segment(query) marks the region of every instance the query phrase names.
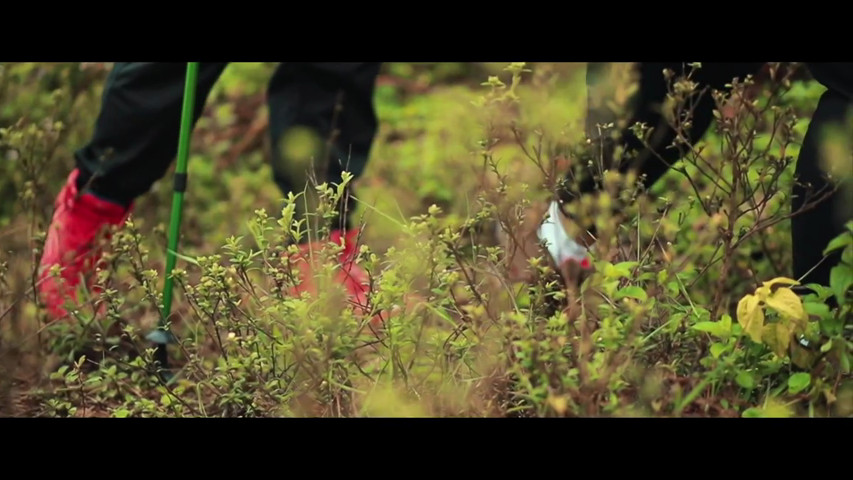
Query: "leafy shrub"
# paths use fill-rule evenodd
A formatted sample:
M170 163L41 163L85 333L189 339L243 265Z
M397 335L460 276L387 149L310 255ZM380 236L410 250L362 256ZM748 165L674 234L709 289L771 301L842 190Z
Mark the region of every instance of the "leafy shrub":
M177 375L169 382L160 377L143 333L154 326L160 313L164 239L161 221L168 214L168 191L157 192L110 241L107 258L112 266L98 277L105 291L90 297L73 322L47 326L44 340L28 348L57 356L60 363L47 366L52 382L30 392L41 415L175 416L850 416L850 316L853 279L853 224L826 249L844 251L829 285L810 285L813 294L798 297L787 272L788 191L804 96L812 87L774 77L781 87L750 100L751 78L734 82L730 93L713 93L719 112L708 142L693 148L679 141L684 160L666 176L667 190L642 192L635 179L597 164L596 146L578 133L583 118L578 71L515 62L489 76L474 95L465 87L435 89L406 98L383 92L379 116L385 119L372 163L353 199L367 223L358 256L372 279L368 305L352 306L332 280L336 247L328 239L330 214L344 186L316 184L277 203L271 190L262 191L255 202L226 203L227 189L204 183L216 170L200 146L189 178L198 178L187 213L172 326L180 342L171 349ZM530 258L533 281L516 284L508 279L505 253L492 234L521 235L537 203L555 188L562 169L591 167L601 173L601 188L573 205L572 214L595 225L594 271L576 285L564 281L545 258ZM19 169L10 185L26 193L29 181L46 185L41 196L22 195L19 212L49 212L49 191L62 180L47 167L60 143L50 133L60 121L82 139L86 128L68 121L64 110L4 130L2 145L32 168ZM33 259L5 258L0 279L13 287L0 300L0 312L11 319L0 340L21 345L38 327L38 305L27 291L44 223L14 237L22 240L17 252L35 248ZM288 295L300 282L290 258L298 241L309 235L327 247L316 251L316 295ZM689 103L699 93L691 80L692 68L671 73L671 120L677 129L689 128ZM229 182L264 186L269 171L244 167ZM311 194L319 207L306 218L295 215L300 197ZM391 65L387 75L413 75L430 66ZM97 110L89 91L72 95L73 103ZM222 89L244 94L235 76ZM461 69L434 70L434 76L459 76ZM799 93L790 105L783 94L789 86ZM247 214L246 225L219 221ZM559 95L568 113L549 105ZM8 217L9 231L26 220ZM203 218L200 212L214 209L220 218ZM430 83L431 74L417 73L421 85ZM377 315L384 321L379 329L369 321ZM27 140L45 148L28 152Z

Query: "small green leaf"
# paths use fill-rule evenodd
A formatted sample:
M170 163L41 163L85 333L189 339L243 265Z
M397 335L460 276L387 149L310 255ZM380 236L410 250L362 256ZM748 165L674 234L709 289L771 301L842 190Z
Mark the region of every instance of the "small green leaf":
M671 294L669 295L676 296L679 292L679 286L677 282L673 281L672 281L667 284L667 291Z
M633 262L624 262L616 265L608 264L606 265L604 271L605 278L610 279L618 279L628 277L630 276L630 272L629 267L624 266L627 263L635 263Z
M830 351L831 350L833 345L833 342L834 341L830 340L821 346L820 350L822 353L826 353Z
M169 249L167 249L167 253L173 254L174 256L178 258L194 265L198 266L200 265L197 259L192 257L187 256L176 252L176 251Z
M714 358L719 358L722 353L726 350L726 345L725 345L721 343L713 343L710 348L710 352Z
M708 322L699 322L691 327L696 330L705 332L712 333L718 330L719 328L718 324L715 322L706 321Z
M618 300L627 297L634 298L639 300L644 301L648 298L646 292L641 288L637 286L629 286L619 290L616 294L615 298Z
M791 376L788 380L788 388L790 393L795 394L800 392L804 390L808 387L811 382L811 377L809 373L803 372L799 372Z
M831 241L829 243L823 252L824 257L825 256L834 251L845 247L853 245L853 235L847 234L849 233L845 233L836 237Z
M833 316L827 316L819 319L820 330L828 336L835 336L840 335L843 329L844 319L839 317Z
M817 294L817 295L820 300L824 300L832 295L832 291L826 286L815 283L810 283L810 284L803 285L810 290Z
M696 330L706 332L718 338L728 338L731 330L731 323L727 327L724 322L715 322L705 321L696 323L692 328Z
M805 311L809 316L813 315L822 318L829 315L830 311L829 307L826 303L806 302L803 305Z
M748 389L748 390L754 388L755 384L754 379L752 375L745 371L740 371L737 375L735 379L737 384L743 388Z
M130 411L126 410L128 409L117 409L112 415L116 418L126 418L130 415Z
M761 418L764 416L762 411L759 409L755 407L751 407L743 412L742 415L743 418Z
M726 314L725 313L722 317L720 324L725 331L731 331L732 325L732 319L730 315Z
M638 262L634 261L624 261L626 262L621 262L615 265L614 265L617 269L627 271L629 271L634 268L638 265Z
M847 291L853 283L853 268L850 268L845 265L838 265L831 270L830 275L830 287L835 295L840 304L843 304Z

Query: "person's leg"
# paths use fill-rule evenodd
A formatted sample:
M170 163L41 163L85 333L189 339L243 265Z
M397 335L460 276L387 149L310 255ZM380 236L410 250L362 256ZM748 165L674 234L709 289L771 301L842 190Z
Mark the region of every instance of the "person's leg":
M58 196L40 264L39 292L53 317L65 316L63 304L72 299L80 277L90 277L87 286L92 287L91 276L100 259L100 250L95 245L96 237L104 227L121 225L129 214L134 199L146 192L155 181L163 176L176 156L185 81L186 63L117 63L109 75L103 92L101 109L91 141L76 152L77 167L72 171ZM201 64L200 68L194 122L199 117L210 89L226 64ZM53 267L60 267L62 280L57 282L49 272Z
M312 177L319 183L339 184L342 180L342 171L348 171L356 179L361 175L368 161L378 122L374 107L374 85L382 63L282 63L269 83L268 97L274 178L283 194L313 191ZM359 232L352 219L353 206L346 193L338 207L338 221L332 225L331 241L344 246L336 279L344 288L351 302L363 313L367 313L368 274L355 262ZM297 295L303 292L315 293L313 256L304 253L320 245L309 241L318 240L315 235L304 240L301 250L303 254L292 259L293 265L299 269L302 283L288 293ZM312 208L309 202L304 205L306 214ZM375 326L382 320L377 316L372 319ZM314 226L313 219L308 218L309 229Z
M587 124L588 134L596 148L591 161L593 166L584 172L577 188L573 190L573 180L568 174L556 193L558 198L553 201L546 221L541 224L537 233L538 240L546 242L550 254L561 270L570 271L577 269L571 264L579 264L581 268L588 268L587 249L576 240L569 237L560 219L551 219L557 211L568 217L565 205L597 189L601 179L596 177L601 166L624 173L631 171L636 173L646 189L658 181L681 156L680 149L670 148L678 133L671 127L662 110L668 91L668 81L664 76L664 69L672 70L676 76L686 73L686 67L681 63L641 63L636 67L639 78L638 91L628 108L634 112L615 138L623 146L621 158L614 158L615 142L605 130L603 139L597 135L597 124L616 122L614 115L597 106L597 78L603 69L600 64L593 64L587 74L590 110ZM743 79L746 75L756 73L762 64L754 63L713 63L704 65L693 72L691 79L697 83L700 91L708 89L721 90L736 77ZM712 122L715 102L709 91L704 91L693 103L690 129L685 133L690 144L694 145L703 137ZM644 123L652 129L649 139L650 149L632 133L631 128L635 123ZM581 220L573 217L571 221L582 230L595 234L594 223L581 224ZM621 207L614 202L614 211Z
M268 95L274 178L282 192L301 191L309 183L308 169L315 173L317 182L340 183L343 170L349 172L357 179L362 173L368 161L378 122L374 108L374 90L381 63L282 63L274 74L269 84ZM341 228L345 230L352 228L351 209L342 204L343 215ZM326 143L333 139L330 149Z
M812 76L827 88L821 97L811 120L800 151L795 172L797 177L793 189L792 212L796 212L807 203L811 203L832 187L824 169L824 141L832 141L831 137L825 137L831 128L843 128L850 125L849 120L853 112L853 63L807 64ZM810 283L828 285L831 269L840 261L840 251L824 260L822 252L831 240L843 232L844 224L852 218L853 192L847 178L847 185L843 185L828 198L805 212L795 215L792 220L793 266L794 278L805 284ZM850 131L842 130L847 136L843 141L849 141ZM845 152L847 156L842 161L850 161L850 152Z
M128 205L136 198L149 190L152 184L164 176L174 159L177 152L186 70L186 63L116 63L107 79L102 99L102 105L91 141L76 152L77 165L80 172L78 187L82 187L91 180L88 190L103 198ZM227 65L226 63L201 63L199 67L193 125L201 115L209 92Z
M661 110L668 93L668 82L664 77L664 69L671 69L677 76L687 72L684 63L673 62L668 63L640 63L636 68L638 76L638 89L628 108L633 111L624 128L619 131L617 138L623 148L623 158L613 158L615 145L611 139L598 137L596 124L615 121L614 117L592 103L592 95L590 95L590 110L587 123L587 131L594 145L604 144L596 154L603 153L605 165L611 168L616 164L621 174L632 170L644 177L644 187L648 188L663 176L673 164L680 160L679 149L670 148L677 134L667 121ZM707 63L693 73L692 79L698 83L698 90L709 89L721 90L736 77L742 79L747 75L758 73L761 63ZM686 132L690 145L695 145L705 134L712 122L715 102L708 90L698 98L691 117L692 127ZM596 189L600 180L596 180L594 170L582 178L576 191L560 189L560 199L569 202L584 194L590 193ZM632 133L631 128L635 123L644 123L652 129L649 149ZM599 65L592 65L587 74L589 92L595 92L597 78L603 68Z

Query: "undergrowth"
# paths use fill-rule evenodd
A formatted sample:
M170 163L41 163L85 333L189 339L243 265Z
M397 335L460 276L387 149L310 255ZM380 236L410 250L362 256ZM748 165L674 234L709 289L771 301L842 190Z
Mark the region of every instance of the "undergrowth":
M788 271L791 167L802 135L802 85L772 70L774 86L754 96L753 79L738 79L727 92L701 92L691 79L692 64L680 72L660 72L671 80L671 122L679 130L690 127L690 106L698 94L713 95L718 108L710 139L696 149L677 141L684 160L665 177L666 191L643 191L635 179L598 163L595 142L580 134L583 116L578 70L559 65L512 63L473 87L442 81L464 76L465 68L386 66L386 76L405 80L380 89L379 117L386 119L370 167L357 185L353 201L365 225L358 259L370 276L369 304L354 308L334 281L336 247L329 239L331 212L344 193L344 185L313 184L278 201L259 147L241 154L246 163L222 175L258 196L248 200L213 185L218 160L204 148L225 151L232 139L196 143L187 209L171 326L179 342L169 348L175 375L169 382L160 376L145 334L157 324L161 310L168 188L156 189L107 244L108 269L99 273L100 294L86 293L72 321L47 325L33 293L34 275L54 195L72 166L71 153L90 131L103 71L78 65L0 65L0 156L0 226L0 349L17 358L30 357L30 387L23 392L10 381L0 383L0 409L9 408L14 388L33 416L333 416L850 416L853 412L853 386L850 382L853 263L853 224L826 249L844 251L828 285L810 285L813 294L798 297ZM576 284L563 279L544 256L527 260L530 282L511 281L501 238L519 238L566 168L597 171L602 188L576 202L570 213L596 226L592 272ZM309 233L318 243L317 295L290 295L300 281L289 259ZM247 65L223 81L221 97L229 102L256 94L266 64ZM223 103L213 104L193 140L214 135L219 121L234 122ZM310 194L320 206L306 218L296 214L301 197ZM2 363L6 378L21 378L22 361ZM628 90L615 90L617 111L626 105ZM641 137L649 132L640 124L633 129ZM380 317L379 329L368 320Z

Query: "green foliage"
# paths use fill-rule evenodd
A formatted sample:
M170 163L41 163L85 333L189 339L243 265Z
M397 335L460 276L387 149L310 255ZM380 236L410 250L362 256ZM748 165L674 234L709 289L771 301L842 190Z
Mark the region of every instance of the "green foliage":
M678 142L685 159L644 197L634 178L596 164L596 146L581 135L585 112L583 65L519 64L387 64L375 96L381 129L366 174L355 183L355 206L366 227L357 250L372 285L366 306L353 306L335 280L338 247L329 241L330 222L345 185L310 184L282 199L272 182L262 146L253 147L232 164L224 159L239 137L222 132L249 128L241 111L262 92L274 64L233 64L218 84L194 137L172 324L179 343L169 348L178 373L170 383L160 378L144 336L159 320L170 191L159 185L141 201L135 215L105 243L108 268L97 275L101 292L80 292L83 303L70 321L47 325L30 288L54 193L72 165L71 153L91 131L106 70L78 65L3 64L0 68L0 156L0 242L0 349L48 354L54 363L37 367L53 373L28 389L32 415L133 417L312 416L722 416L737 417L846 416L850 414L851 313L853 278L853 222L823 253L842 252L827 285L805 285L812 293L798 294L790 274L788 203L791 165L808 111L821 91L814 83L774 79L781 86L747 100L752 78L734 85L730 94L714 94L719 109L713 130L696 150ZM563 168L600 170L601 189L576 201L570 213L597 226L593 271L575 286L566 284L545 257L529 258L533 279L514 283L507 275L504 251L493 232L521 236L527 208L546 197ZM689 104L696 93L688 72L671 75L671 122L679 129L689 126ZM622 68L614 69L611 109L618 113L626 106L632 89ZM299 278L294 243L313 241L314 277ZM733 118L720 114L731 101L737 106ZM294 293L310 283L317 292ZM621 119L599 128L610 133Z

